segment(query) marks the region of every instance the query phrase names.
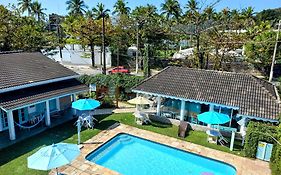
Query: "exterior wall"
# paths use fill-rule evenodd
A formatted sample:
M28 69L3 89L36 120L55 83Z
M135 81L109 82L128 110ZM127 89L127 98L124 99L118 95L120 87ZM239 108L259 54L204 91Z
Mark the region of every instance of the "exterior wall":
M50 112L53 112L59 109L57 109L56 99L53 99L49 101L49 104Z
M39 115L40 114L45 114L46 112L46 106L45 101L37 104L33 105L32 105L22 108L14 110L13 113L14 121L20 124L22 124L26 123L34 118L34 117ZM8 123L7 116L6 112L0 109L0 132L8 129ZM65 109L69 108L71 105L71 96L64 96L66 97L62 97L59 99L60 105L62 110ZM56 99L51 99L53 100L49 100L49 104L50 112L53 112L58 110L57 108Z
M91 52L90 52L89 48L86 48L85 52L84 50L81 46L81 45L72 45L67 44L62 50L62 57L64 58L60 58L59 49L57 48L54 50L44 53L45 55L51 59L64 63L70 63L80 65L91 65L92 63L92 61L90 57ZM96 66L100 66L101 64L101 52L100 48L101 47L95 46L94 51L95 62ZM107 46L106 51L106 56L105 54L106 60L106 67L111 67L112 63L112 56L109 48ZM102 59L102 63L103 65L103 61Z
M170 98L164 98L164 101L162 101L162 105L159 114L161 115L163 111L163 113L167 112L168 114L170 111L173 116L168 120L174 121L170 119L173 118L179 120L183 120L188 122L192 124L198 125L197 129L201 130L199 126L206 126L208 125L204 123L199 121L197 116L200 114L208 111L213 110L217 112L229 115L229 117L234 118L236 117L237 111L238 110L233 110L229 107L208 104L202 103L193 102L185 101L185 105L182 108L181 114L179 117L179 109L181 109L181 100ZM220 125L223 127L227 127L231 126L232 127L237 129L238 125L236 121L232 120L230 125L230 122ZM161 116L160 118L156 118L154 119L163 123L171 123L165 119L161 119ZM211 106L213 106L212 110L211 108Z
M43 102L41 103L29 106L24 108L18 109L18 116L14 116L16 122L17 122L21 124L25 123L31 120L36 115L40 114L45 113L46 109L45 102ZM18 119L15 118L18 117Z
M70 107L71 107L71 103L72 103L71 99L71 95L69 96L62 97L59 99L60 105L61 110L64 110Z

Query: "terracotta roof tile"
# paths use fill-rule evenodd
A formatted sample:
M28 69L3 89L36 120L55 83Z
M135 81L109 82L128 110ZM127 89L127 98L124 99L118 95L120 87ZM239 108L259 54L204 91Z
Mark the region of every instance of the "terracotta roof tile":
M219 104L241 108L239 110L239 114L270 119L277 120L280 110L279 96L277 95L273 85L265 81L251 75L236 73L205 70L176 67L169 67L160 72L160 73L145 80L133 89L136 90L159 94L172 96L194 100Z
M32 53L21 52L19 53L12 53L0 54L0 89L2 89L17 86L43 81L77 75L76 73L54 61L50 59L38 52Z
M14 109L22 106L31 104L35 103L59 96L67 95L68 94L75 93L83 91L88 90L88 87L79 81L75 79L69 79L71 80L66 80L58 82L47 84L36 86L8 92L0 94L0 107L1 107L7 110Z

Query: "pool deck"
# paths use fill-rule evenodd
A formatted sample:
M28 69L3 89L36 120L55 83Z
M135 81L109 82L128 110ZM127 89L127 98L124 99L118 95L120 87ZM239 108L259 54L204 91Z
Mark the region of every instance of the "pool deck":
M234 166L237 171L237 175L270 175L271 173L269 166L269 163L262 161L258 160L254 160L238 156L228 153L216 150L174 138L166 136L152 132L121 124L118 126L112 127L107 130L103 131L81 145L85 146L81 150L81 155L69 165L59 168L60 172L67 175L102 175L116 175L120 173L118 173L98 165L86 160L85 157L91 152L116 135L120 133L126 133L150 140L164 144L187 151L218 160L228 163ZM55 171L51 171L50 174L55 174Z

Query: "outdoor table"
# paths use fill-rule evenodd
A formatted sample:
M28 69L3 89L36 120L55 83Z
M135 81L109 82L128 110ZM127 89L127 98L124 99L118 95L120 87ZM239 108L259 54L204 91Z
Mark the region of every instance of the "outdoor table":
M217 141L220 134L219 131L215 130L207 130L206 133L208 136L207 141L210 143L216 143L217 145Z
M173 114L171 112L167 111L163 111L162 114L163 117L169 118L173 118Z

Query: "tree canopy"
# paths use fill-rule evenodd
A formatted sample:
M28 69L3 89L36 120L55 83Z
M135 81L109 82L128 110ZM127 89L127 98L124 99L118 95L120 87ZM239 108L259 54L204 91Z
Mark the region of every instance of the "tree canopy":
M2 6L0 29L2 33L0 34L1 50L8 50L16 49L27 50L38 50L55 46L63 47L65 43L72 44L81 44L84 48L89 47L93 58L94 50L94 46L107 45L112 52L114 65L125 65L129 67L135 67L132 65L137 65L143 69L145 67L162 68L168 65L176 65L193 67L205 69L227 70L226 64L228 65L239 60L236 55L232 53L244 48L241 61L249 63L260 69L266 75L272 56L275 35L276 23L280 17L280 9L271 9L256 13L252 7L246 7L242 9L235 9L231 10L227 8L220 10L215 9L216 5L221 1L214 1L210 3L193 0L188 0L183 7L178 0L163 0L159 9L155 6L150 4L138 6L133 9L130 8L126 0L117 0L113 5L113 9L112 13L105 7L103 3L98 3L96 6L88 7L84 0L70 0L66 1L66 9L70 13L57 23L59 30L53 32L47 31L48 19L45 19L45 9L38 1L26 0L18 0L17 6L14 8ZM187 56L183 59L173 58L174 53L179 53L180 49L191 49L192 53ZM133 55L127 55L129 47L138 48ZM30 44L20 40L20 38L29 39ZM261 26L267 24L267 28L265 31ZM277 63L280 59L278 50L277 57ZM104 23L100 20L104 18ZM23 15L27 12L28 16Z

